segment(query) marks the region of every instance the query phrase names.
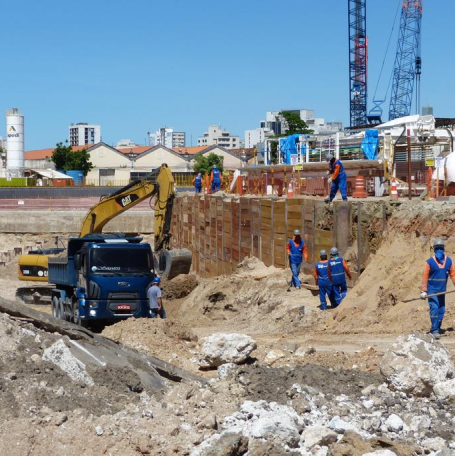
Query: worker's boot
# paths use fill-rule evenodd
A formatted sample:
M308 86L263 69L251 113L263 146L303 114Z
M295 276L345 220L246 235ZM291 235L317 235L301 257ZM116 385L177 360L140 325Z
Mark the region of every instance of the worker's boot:
M325 203L330 203L330 197L326 197L324 200Z

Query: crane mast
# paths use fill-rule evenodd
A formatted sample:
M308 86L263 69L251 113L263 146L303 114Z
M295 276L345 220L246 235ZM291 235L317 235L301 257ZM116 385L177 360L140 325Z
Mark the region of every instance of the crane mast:
M366 33L366 0L348 0L349 49L350 111L350 127L364 126L367 122L367 75L368 53L368 41Z
M416 97L416 110L418 111L420 107L420 92L421 57L420 46L421 28L423 0L404 0L402 7L398 45L394 64L392 89L389 112L389 120L410 115L412 104L415 83L417 92Z

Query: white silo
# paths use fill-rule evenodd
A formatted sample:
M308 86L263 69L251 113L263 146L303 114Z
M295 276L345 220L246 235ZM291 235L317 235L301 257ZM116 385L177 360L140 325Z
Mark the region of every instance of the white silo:
M7 149L7 170L8 176L15 177L22 177L24 174L24 117L16 107L6 112L6 127Z

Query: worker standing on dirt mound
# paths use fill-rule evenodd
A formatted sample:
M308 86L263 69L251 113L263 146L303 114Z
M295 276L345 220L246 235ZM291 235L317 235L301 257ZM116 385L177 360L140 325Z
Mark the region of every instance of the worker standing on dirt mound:
M434 256L426 261L422 279L422 287L421 298L424 299L428 298L431 324L431 328L430 332L436 339L440 339L441 326L445 312L445 295L427 297L432 294L443 293L447 292L447 283L449 275L455 286L455 268L451 258L445 255L445 248L444 241L440 239L436 239L433 244Z
M319 287L320 309L323 310L327 310L327 305L326 296L328 296L332 307L336 307L336 302L334 298L333 286L331 281L329 277L328 269L328 265L327 252L324 250L320 250L320 261L315 264L314 275L316 283Z
M305 243L302 238L299 230L294 230L293 237L288 243L286 249L289 258L289 262L292 273L291 285L300 290L301 283L298 276L299 276L301 265L304 257L306 263L308 259L308 255L307 250Z
M198 173L196 177L194 178L192 182L195 187L195 194L199 194L201 192L202 188L202 177L201 173Z
M155 277L152 282L152 286L148 289L147 294L149 300L150 314L151 318L158 318L159 315L162 319L166 319L166 313L163 306L162 301L162 295L161 290L159 287L161 280L159 277Z
M210 179L212 187L212 193L213 193L220 190L221 184L221 174L216 165L213 165L213 166Z
M332 202L336 195L339 189L342 196L343 201L347 201L347 177L342 162L338 159L335 158L332 154L328 154L326 159L330 164L330 171L328 172L330 175L329 180L329 184L331 183L330 193L329 197L325 198L325 202Z
M331 259L330 259L328 268L329 278L331 279L333 286L333 290L336 307L340 305L342 301L346 296L347 292L347 288L346 275L350 280L352 277L349 268L346 262L343 258L339 256L339 252L337 248L333 247L330 252Z

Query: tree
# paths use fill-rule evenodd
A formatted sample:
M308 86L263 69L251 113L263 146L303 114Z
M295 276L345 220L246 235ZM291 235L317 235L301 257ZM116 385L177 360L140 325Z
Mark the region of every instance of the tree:
M287 127L286 133L281 134L276 137L282 137L291 135L296 134L309 134L313 133L313 130L309 129L308 124L300 118L299 114L296 114L289 111L281 111L276 118L277 122L281 120L280 117L284 120Z
M85 177L93 167L92 163L90 161L90 157L86 149L79 151L73 151L71 145L65 145L61 142L59 142L53 152L51 159L54 163L57 170L82 170Z
M212 152L206 156L201 154L195 158L193 168L195 172L199 172L203 175L208 174L209 176L215 164L221 173L223 170L223 163L224 157L223 157Z

